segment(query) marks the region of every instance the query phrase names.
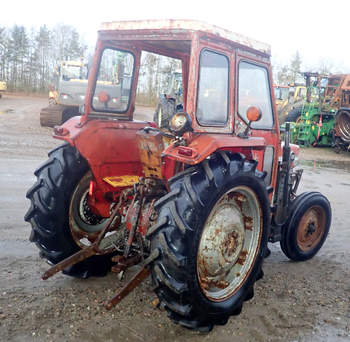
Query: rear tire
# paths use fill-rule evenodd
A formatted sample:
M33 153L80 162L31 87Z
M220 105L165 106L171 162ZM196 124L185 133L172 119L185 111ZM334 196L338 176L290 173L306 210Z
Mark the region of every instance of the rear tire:
M49 153L49 159L34 172L38 180L27 193L26 196L31 201L31 205L25 216L25 221L30 222L32 229L30 237L30 241L35 243L40 251L40 256L46 259L51 264L56 264L71 255L80 250L80 248L73 237L69 221L71 202L80 185L89 173L88 164L71 145L65 144L55 149ZM80 278L86 278L90 276L102 276L106 274L111 266L110 255L103 255L101 256L94 256L62 271L64 274ZM78 219L75 223L79 224Z
M281 248L285 255L292 260L297 261L305 261L311 259L320 250L326 239L330 228L331 220L331 209L330 204L326 197L318 192L306 192L296 197L292 204L290 217L283 228L281 243L280 241Z
M296 122L299 117L300 117L302 110L302 105L291 110L288 114L285 120L285 122Z
M222 152L196 166L187 169L170 180L170 192L154 205L159 212L156 224L150 228L147 235L151 242L151 250L159 249L161 255L153 264L152 275L156 285L156 292L161 304L168 312L171 320L188 328L209 331L216 324L225 325L230 315L238 315L241 311L243 302L252 298L254 294L254 282L262 277L262 264L266 251L269 226L269 202L263 179L265 174L256 171L256 162L246 161L240 156ZM227 259L217 275L208 276L219 263L220 255ZM235 220L220 221L221 230L216 232L215 219L231 217L236 212ZM206 263L208 259L207 250L211 246L216 258L212 263ZM212 234L220 237L216 243L220 248L213 249L214 243L210 245ZM226 254L216 252L224 250ZM230 214L225 216L225 209ZM249 242L249 248L244 244Z
M156 122L159 128L163 128L167 129L169 127L169 123L171 118L175 113L176 112L175 105L175 101L172 99L168 99L166 96L162 95L157 106L156 110L154 114L154 122Z

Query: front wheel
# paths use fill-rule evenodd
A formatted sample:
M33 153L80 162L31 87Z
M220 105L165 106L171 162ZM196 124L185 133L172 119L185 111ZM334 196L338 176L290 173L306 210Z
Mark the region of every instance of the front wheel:
M153 278L157 286L156 291L161 303L174 321L188 328L210 330L214 324L225 324L229 316L240 313L243 302L253 297L254 292L253 287L256 280L262 276L262 264L266 249L269 223L269 202L263 180L264 174L257 171L255 162L246 161L240 156L222 152L210 159L173 177L170 187L171 192L155 203L159 213L156 225L150 228L148 236L151 240L151 248L160 250L160 258L154 262L152 272Z
M318 192L307 192L300 195L293 201L290 216L283 228L281 244L281 248L285 255L292 260L297 261L304 261L312 258L320 250L326 239L330 228L331 220L331 209L330 204L326 197Z

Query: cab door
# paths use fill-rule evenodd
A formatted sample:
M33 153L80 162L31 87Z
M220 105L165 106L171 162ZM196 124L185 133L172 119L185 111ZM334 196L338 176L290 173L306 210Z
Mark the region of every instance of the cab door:
M253 151L253 155L259 162L258 169L268 172L265 180L266 184L274 187L277 173L278 158L280 147L280 139L277 114L275 106L275 100L273 92L271 71L269 61L249 58L242 54L238 54L236 74L237 75L236 92L236 110L235 131L236 133L245 128L248 123L246 115L248 107L253 106L260 108L262 115L260 120L251 124L251 136L262 137L265 139L266 146L263 152L259 151Z

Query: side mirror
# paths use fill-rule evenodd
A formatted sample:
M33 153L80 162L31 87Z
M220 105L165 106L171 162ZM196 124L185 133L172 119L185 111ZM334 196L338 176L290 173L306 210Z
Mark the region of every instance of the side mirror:
M259 121L262 117L262 112L260 108L256 106L249 106L246 112L246 116L249 122L244 132L237 135L240 137L244 139L248 139L248 134L252 123L255 122Z
M262 117L262 112L260 108L255 106L249 106L246 112L246 116L249 121L249 127L251 123L251 122L255 122L260 120Z

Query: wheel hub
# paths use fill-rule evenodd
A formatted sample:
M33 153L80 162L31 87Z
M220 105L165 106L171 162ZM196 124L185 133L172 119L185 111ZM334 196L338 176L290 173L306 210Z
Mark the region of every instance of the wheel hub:
M244 227L238 207L228 205L225 197L217 206L214 215L210 215L206 225L206 229L203 234L201 244L200 256L201 266L209 278L218 278L219 275L224 275L237 260L243 246L244 238Z
M306 234L306 236L312 235L316 230L315 225L315 223L313 222L311 223L309 223L308 228Z
M223 300L234 293L242 284L244 280L248 275L255 259L259 247L261 235L260 208L259 203L254 192L246 187L242 186L233 189L224 194L214 206L209 215L204 226L197 254L197 272L200 285L204 294L210 299L215 301L219 301Z
M69 211L69 223L72 236L77 245L82 248L90 245L97 237L99 233L105 226L108 220L95 214L91 209L89 205L89 186L91 178L91 173L87 173L77 185L72 195Z
M93 213L89 205L88 200L88 190L86 190L79 204L79 211L80 217L83 221L89 225L95 225L100 224L105 219ZM89 231L88 229L87 227L87 231Z
M298 227L297 238L297 242L300 249L305 252L310 250L316 246L321 239L324 233L326 225L325 226L326 221L325 214L321 207L317 206L313 206L306 211L301 219Z

